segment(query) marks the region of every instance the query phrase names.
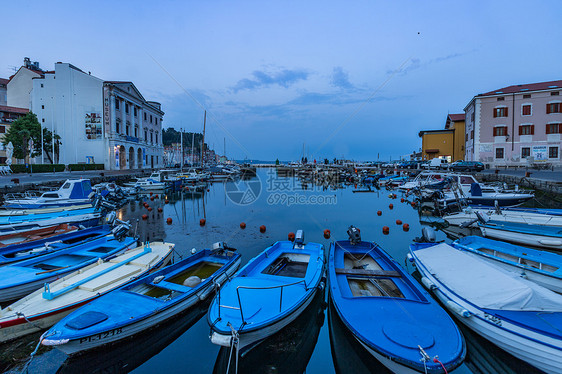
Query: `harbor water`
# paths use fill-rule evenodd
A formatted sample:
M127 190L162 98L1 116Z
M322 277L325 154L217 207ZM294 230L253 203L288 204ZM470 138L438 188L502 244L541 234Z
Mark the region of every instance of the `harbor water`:
M191 255L193 249L210 248L214 242L223 241L241 253L243 265L274 242L287 239L288 233L303 229L306 242L322 243L327 251L332 240L346 239L348 226L354 225L361 230L362 239L376 242L401 264L405 264L409 245L415 237L420 236L422 227L418 211L405 201L401 192L333 183L320 186L302 182L294 176L282 176L272 169L258 169L256 176L236 181L212 183L206 191L195 193L179 192L146 196L128 203L117 212L118 218L132 222L133 229L141 240L162 240L176 244L175 259ZM146 373L224 373L228 371L243 373L383 373L387 370L376 362L351 336L328 305L326 294L320 294L298 319L282 331L236 359L236 353L210 343L206 313L209 301L166 323L122 343L90 353L70 358L55 349L40 347L27 368L30 373L118 373L125 372ZM454 373L532 373L536 370L461 327L467 342L467 359ZM1 346L0 371L21 370L37 344L41 332ZM437 232L437 240L452 241L442 232ZM330 230L331 239L325 238L325 229ZM383 226L389 226L389 234L383 234ZM145 201L150 205L151 212L142 205ZM409 231L403 230L403 223L409 225ZM406 264L410 272L415 271L410 264ZM263 224L266 232L259 232ZM397 198L388 197L396 192Z

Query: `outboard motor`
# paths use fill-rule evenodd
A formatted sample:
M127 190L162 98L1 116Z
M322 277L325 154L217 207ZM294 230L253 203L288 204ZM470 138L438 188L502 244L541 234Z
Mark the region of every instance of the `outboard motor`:
M112 233L115 238L119 241L121 241L127 236L131 226L127 223L121 223L121 224L112 229Z
M297 230L295 237L295 244L300 246L304 245L304 231L302 230Z
M116 218L116 214L114 210L106 215L105 220L108 225L112 225L115 222Z
M361 236L359 230L354 226L352 225L348 228L347 233L348 234L350 241L350 243L353 245L359 244L361 241Z
M434 229L430 227L423 227L422 230L422 236L418 238L415 239L416 242L423 243L435 243L436 241L436 234Z

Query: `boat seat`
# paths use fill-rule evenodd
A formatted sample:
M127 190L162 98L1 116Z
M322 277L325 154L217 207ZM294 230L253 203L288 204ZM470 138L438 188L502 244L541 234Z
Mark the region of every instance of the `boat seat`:
M380 270L376 270L354 269L348 269L336 268L335 270L336 274L340 274L360 276L374 276L395 277L399 277L402 275L396 271Z
M133 276L141 271L140 267L124 265L108 273L108 275L101 275L79 286L78 288L87 291L91 292L95 292L111 284ZM83 273L87 276L89 274Z
M146 254L130 262L129 263L129 264L143 267L147 267L149 266L159 258L159 255L155 253L149 253L151 254ZM125 258L115 258L109 261L113 263L118 263L127 259ZM135 255L139 253L137 253L131 252L131 255Z
M163 280L157 283L156 284L152 283L153 286L162 288L167 289L173 291L181 292L184 293L189 292L193 289L191 287L180 285L175 283L169 282Z

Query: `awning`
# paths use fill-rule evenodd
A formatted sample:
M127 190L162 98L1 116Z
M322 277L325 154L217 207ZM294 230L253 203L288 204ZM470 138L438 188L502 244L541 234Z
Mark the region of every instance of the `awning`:
M439 153L439 149L426 149L425 152L429 154L430 153Z

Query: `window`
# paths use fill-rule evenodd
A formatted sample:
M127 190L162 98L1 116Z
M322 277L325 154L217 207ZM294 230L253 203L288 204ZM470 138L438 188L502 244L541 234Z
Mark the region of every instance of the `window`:
M530 147L522 147L521 150L521 158L525 158L530 156Z
M531 94L524 94L523 97L525 99L531 98Z
M5 126L0 126L0 133L5 133Z
M116 122L116 133L118 133L119 135L120 131L120 122Z
M549 158L558 158L558 147L549 147Z
M475 120L475 112L472 112L471 115L471 122L474 122Z
M120 102L117 98L117 100L115 100L115 108L116 110L120 110Z
M468 135L470 134L466 133L465 134L465 142L468 141Z
M150 123L152 123L153 119L152 115L150 115Z
M474 130L471 130L470 137L470 139L474 139Z
M125 103L125 111L127 115L129 112L129 104L127 103Z
M158 123L158 119L159 118L155 117L155 125L159 124Z
M45 119L43 117L42 120L43 124L45 121Z
M134 115L136 118L137 114L137 107L134 107Z
M504 157L504 148L496 148L496 159L503 159Z
M506 107L497 107L499 108L494 108L493 116L494 118L499 117L507 117L508 115L508 108Z
M507 127L505 126L497 126L499 127L494 127L493 132L493 136L507 136Z
M147 131L146 129L144 132L144 141L147 142L148 142L148 138Z
M534 133L534 125L523 125L519 126L519 135L533 135Z
M150 136L150 142L153 143L153 134L151 131Z
M134 131L134 136L137 137L138 137L138 128L139 127L135 126Z
M157 145L158 143L158 134L155 134L155 139Z
M547 114L554 113L561 113L562 111L562 103L548 103L550 104L546 104L546 112Z
M42 104L41 109L45 109L44 104L43 106Z
M525 116L531 115L531 105L529 104L524 104L526 105L522 105L522 115Z
M551 92L551 96L558 96L559 94L559 92Z
M44 84L41 84L41 88L44 88Z
M499 97L498 96L497 101L503 101L506 99L503 97Z
M547 124L546 127L546 134L557 134L562 133L562 124L558 123L555 123L551 124Z
M147 118L147 115L145 111L144 115L144 119L146 122Z

